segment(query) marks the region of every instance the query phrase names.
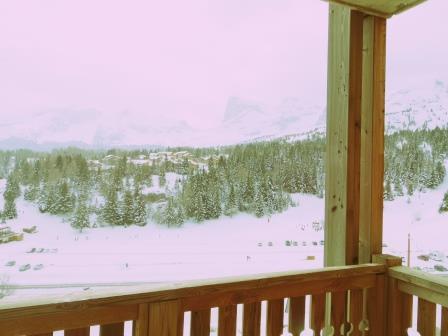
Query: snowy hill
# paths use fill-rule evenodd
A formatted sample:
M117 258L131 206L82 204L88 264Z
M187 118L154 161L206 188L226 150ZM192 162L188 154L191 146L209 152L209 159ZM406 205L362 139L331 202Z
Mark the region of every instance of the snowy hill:
M151 112L144 115L126 111L118 115L109 115L105 112L93 110L55 109L37 113L31 118L24 120L17 120L12 117L0 123L0 149L30 148L36 150L47 150L52 148L74 146L85 148L98 148L148 146L208 146L225 145L255 141L264 141L282 137L291 140L297 140L312 134L325 132L326 110L324 102L325 98L313 105L306 105L297 98L289 97L275 103L268 104L239 97L230 97L223 109L223 117L220 123L211 129L195 129L184 120L171 120L167 117L153 119ZM448 81L435 80L422 82L413 86L409 85L389 93L386 100L386 130L390 133L403 129L413 129L425 127L431 128L448 125Z
M440 126L446 126L448 123L448 82L436 80L427 84L423 83L408 89L403 89L392 93L387 97L386 106L387 133L391 133L403 129L414 129L426 127L430 129Z

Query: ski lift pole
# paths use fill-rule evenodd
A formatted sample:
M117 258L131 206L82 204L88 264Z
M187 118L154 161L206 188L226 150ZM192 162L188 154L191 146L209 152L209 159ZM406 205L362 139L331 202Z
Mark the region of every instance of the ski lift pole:
M410 252L411 244L411 235L412 234L408 233L408 237L407 254L407 265L409 268L411 264L410 260L411 256L411 250Z

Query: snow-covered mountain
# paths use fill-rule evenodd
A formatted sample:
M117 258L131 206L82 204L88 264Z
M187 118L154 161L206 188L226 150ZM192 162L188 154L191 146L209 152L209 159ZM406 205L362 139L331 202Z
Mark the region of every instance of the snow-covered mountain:
M88 148L159 146L209 146L224 145L255 141L269 140L282 137L294 139L325 131L326 110L323 96L321 101L311 106L303 104L298 98L288 97L275 104L268 104L239 97L230 97L224 109L223 117L220 124L210 129L195 129L185 121L174 120L158 117L154 120L150 113L146 115L136 114L128 111L112 115L94 110L55 109L37 113L32 118L6 121L0 121L0 149L26 148L44 150L59 147L73 146ZM386 128L389 133L402 129L431 128L448 125L448 81L435 80L421 83L413 87L404 87L387 95L386 104Z
M392 93L387 97L386 106L386 112L387 132L390 133L403 129L414 129L426 127L430 129L439 126L444 126L448 125L448 81L437 80L427 83L421 83L413 87L406 88Z

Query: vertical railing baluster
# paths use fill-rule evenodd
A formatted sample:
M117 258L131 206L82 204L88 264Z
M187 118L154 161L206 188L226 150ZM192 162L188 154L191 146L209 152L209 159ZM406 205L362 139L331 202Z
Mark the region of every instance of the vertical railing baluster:
M441 332L440 336L448 336L448 308L446 307L442 307L441 327Z
M121 323L118 323L103 325L100 326L100 331L99 335L102 336L123 336L124 334L124 322L119 322Z
M324 328L325 316L325 300L326 296L324 292L323 294L318 294L312 295L311 300L311 315L310 313L311 322L310 324L316 335L320 335L321 330Z
M219 307L218 333L218 336L235 336L236 332L236 326L237 308L236 304L223 307Z
M299 336L304 329L305 325L305 296L301 297L296 297L290 298L289 305L289 332L294 336Z
M363 289L351 289L350 292L350 315L348 320L351 325L352 332L351 332L350 336L358 336L362 335L359 329L359 325L363 318Z
M254 303L244 304L243 313L243 336L249 336L260 335L261 310L261 302L256 302Z
M417 329L422 336L435 336L436 320L436 304L425 300L419 297L418 304L418 314Z
M190 336L209 336L210 334L210 309L203 309L205 310L191 312L191 313Z
M347 320L346 312L347 300L347 292L343 291L344 292L335 292L330 295L332 295L331 306L332 306L331 311L331 322L334 329L334 335L337 336L341 335L341 328Z
M278 336L282 334L283 330L283 321L284 299L278 299L276 300L269 300L267 306L267 322L266 326L267 330L267 336Z

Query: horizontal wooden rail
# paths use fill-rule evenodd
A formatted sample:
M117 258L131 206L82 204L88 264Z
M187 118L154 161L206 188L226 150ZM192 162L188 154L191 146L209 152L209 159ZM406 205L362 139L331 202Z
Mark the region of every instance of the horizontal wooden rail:
M44 334L57 330L84 330L93 325L101 325L100 332L103 336L122 335L124 321L134 321L134 336L159 335L182 335L184 312L192 311L191 327L192 335L206 335L210 327L210 308L219 307L218 335L234 335L237 304L245 304L243 334L249 335L250 330L260 330L260 301L268 301L268 335L277 335L279 330L283 331L283 299L290 299L289 311L295 314L304 314L305 295L313 296L313 312L319 312L318 323L313 323L310 327L321 330L325 301L316 299L324 297L326 293L336 293L339 300L344 300L346 293L369 289L376 290L379 281L383 280L387 266L376 264L336 267L313 270L265 274L180 283L174 283L86 291L80 290L67 296L59 296L45 297L34 300L8 297L0 302L0 335L5 336L32 335ZM303 316L289 316L291 323L290 328L304 329ZM344 315L343 311L333 314L338 322ZM337 306L345 310L343 302ZM299 333L293 329L294 335ZM362 306L357 308L362 311Z

